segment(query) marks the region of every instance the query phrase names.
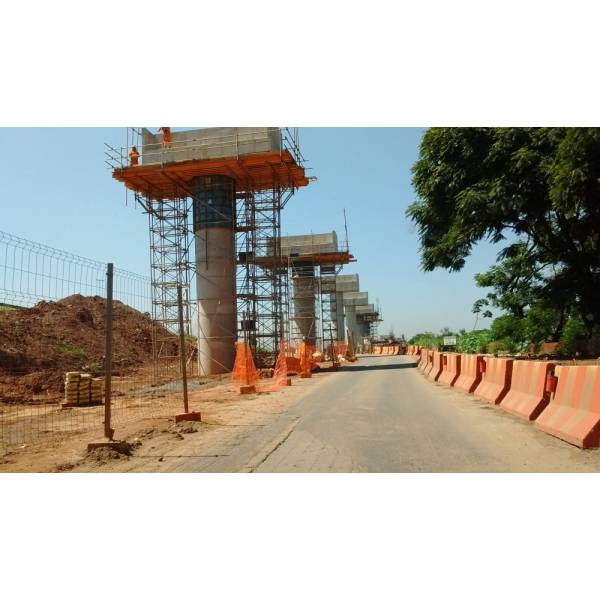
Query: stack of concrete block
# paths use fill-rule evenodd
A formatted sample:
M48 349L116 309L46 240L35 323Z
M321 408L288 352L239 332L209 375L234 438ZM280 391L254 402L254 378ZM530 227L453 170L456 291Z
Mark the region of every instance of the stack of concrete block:
M65 404L77 404L79 401L79 386L81 374L78 372L67 372L65 375Z
M92 375L84 373L80 374L79 393L79 404L90 404L91 394Z
M102 378L94 378L91 382L91 388L90 399L91 403L98 404L102 403L103 397L104 382Z

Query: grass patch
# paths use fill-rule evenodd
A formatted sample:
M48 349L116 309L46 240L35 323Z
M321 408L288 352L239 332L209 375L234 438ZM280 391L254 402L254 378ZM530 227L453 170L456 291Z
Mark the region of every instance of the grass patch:
M82 359L86 357L86 352L81 348L76 346L69 343L64 343L60 345L60 350L64 353L75 359Z

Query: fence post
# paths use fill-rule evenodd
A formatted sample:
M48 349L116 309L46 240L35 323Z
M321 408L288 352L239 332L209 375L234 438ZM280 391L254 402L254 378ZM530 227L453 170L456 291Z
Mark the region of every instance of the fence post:
M182 285L178 283L177 290L178 311L179 325L179 348L181 368L182 378L183 397L184 407L184 413L189 413L188 399L187 376L186 364L185 347L184 322L183 317L183 302Z
M113 263L108 263L107 268L106 303L105 326L105 358L104 362L105 378L105 387L104 394L105 398L104 425L104 436L110 440L113 438L114 431L111 427L111 402L112 380L112 346L113 304Z

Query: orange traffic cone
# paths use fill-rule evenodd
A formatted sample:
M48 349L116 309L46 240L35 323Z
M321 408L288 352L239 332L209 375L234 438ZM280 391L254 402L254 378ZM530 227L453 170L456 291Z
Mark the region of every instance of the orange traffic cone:
M273 377L271 384L269 387L269 391L277 391L287 386L291 386L291 380L288 376L288 360L289 346L285 340L281 340L279 354L274 368Z
M259 379L257 370L253 358L251 350L247 342L236 342L236 356L232 373L232 381L234 385L239 386L239 390L241 394L255 393L257 389L256 385Z

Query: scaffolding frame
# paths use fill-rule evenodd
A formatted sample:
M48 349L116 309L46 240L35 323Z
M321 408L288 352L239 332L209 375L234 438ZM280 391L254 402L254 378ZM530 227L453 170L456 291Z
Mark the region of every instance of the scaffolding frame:
M286 268L281 265L281 211L298 189L293 185L305 185L315 178L305 178L303 182L297 183L298 172L292 172L291 167L304 171L306 162L300 151L298 128L279 128L281 150L276 157L270 156L259 175L250 172L237 151L244 136L237 134L231 138L232 158L236 167L236 211L234 227L237 326L234 335L249 342L259 368L273 367L285 332L284 308L286 301ZM177 323L177 285L182 285L184 301L184 327L189 336L192 332L192 297L190 293L191 280L197 276L195 264L190 258L190 245L194 238L190 185L175 173L162 172L161 187L168 178L169 194L166 198L164 187L156 188L148 179L137 189L138 183L128 183L122 179L126 173L139 171L129 169L128 151L131 146L142 147L142 129L127 128L127 147L117 148L105 144L105 162L115 178L126 183L126 204L128 200L128 188L133 190L135 200L149 216L152 293L152 315L156 325L153 341L156 370L163 361L171 361L173 357L164 356L164 331L173 333ZM232 176L231 165L221 165L224 176ZM241 181L239 172L246 174Z
M342 271L342 265L321 265L319 276L319 291L321 311L321 322L323 353L324 357L335 362L336 358L335 348L338 343L338 321L337 292L337 275Z
M151 200L136 193L135 199L148 215L150 252L152 323L152 340L154 363L154 372L156 376L166 375L171 370L177 367L178 354L170 354L168 348L174 348L172 335L179 335L178 286L182 287L184 335L192 335L191 284L190 237L193 233L190 226L191 200L185 196L167 202Z
M332 253L319 253L313 243L310 254L290 255L288 259L286 285L287 292L286 299L287 326L286 331L291 344L298 346L303 339L302 328L298 323L309 317L298 313L296 300L308 299L311 294L314 299L314 336L316 348L325 360L335 360L335 347L338 343L338 335L337 276L341 273L343 266L354 260L349 251L349 245L346 239L340 251ZM294 286L294 281L300 278L313 279L314 286L306 285Z
M274 367L281 341L285 336L284 308L286 304L287 289L285 280L286 270L281 264L281 211L296 189L284 187L274 176L272 189L241 192L236 195L236 222L235 229L237 262L236 271L236 288L238 320L238 338L248 342L253 352L257 366L261 368Z

